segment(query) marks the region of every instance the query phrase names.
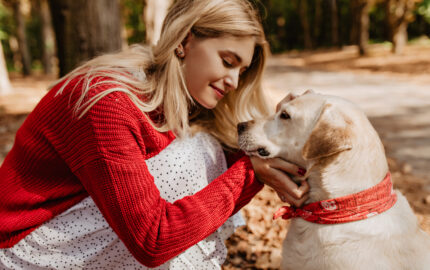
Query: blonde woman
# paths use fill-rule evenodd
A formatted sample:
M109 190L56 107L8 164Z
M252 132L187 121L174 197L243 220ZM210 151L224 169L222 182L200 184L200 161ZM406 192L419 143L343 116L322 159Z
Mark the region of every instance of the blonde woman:
M224 241L243 220L236 214L262 187L262 182L274 187L282 199L296 205L304 202L307 184L297 187L285 173L298 175L302 172L298 167L278 159L266 160L248 157L237 151L236 126L239 121L266 114L267 110L260 84L266 56L267 46L257 12L247 0L182 0L176 2L167 15L159 43L153 49L136 46L126 52L98 57L60 79L40 102L17 133L15 143L0 169L0 183L3 192L0 198L0 269L144 269L149 266L164 269L219 269L226 257Z

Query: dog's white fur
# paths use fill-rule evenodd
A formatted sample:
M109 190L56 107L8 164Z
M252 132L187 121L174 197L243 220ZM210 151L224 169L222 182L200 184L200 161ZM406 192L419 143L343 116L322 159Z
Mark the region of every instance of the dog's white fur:
M383 146L376 132L363 112L353 104L341 98L316 94L312 92L308 92L298 97L290 94L282 102L276 114L267 119L249 121L244 131L239 134L239 144L244 151L251 155L258 155L258 149L266 149L265 158L279 157L307 169L306 177L310 186L310 197L307 203L348 195L367 189L379 183L389 171ZM350 270L377 270L414 269L418 270L430 269L430 237L420 229L416 218L404 196L397 191L398 200L392 208L381 214L364 220L334 225L324 225L308 222L300 218L293 219L283 245L281 269Z

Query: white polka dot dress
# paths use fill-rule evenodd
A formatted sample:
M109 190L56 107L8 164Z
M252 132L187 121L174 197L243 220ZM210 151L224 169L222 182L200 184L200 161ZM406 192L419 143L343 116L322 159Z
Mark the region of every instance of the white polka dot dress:
M134 258L107 223L91 198L88 197L63 213L42 225L10 249L0 249L0 269L23 269L27 270L48 269L149 269L142 265ZM220 145L211 135L204 133L198 133L194 137L181 140L177 139L157 155L147 161L148 167L163 198L170 202L195 193L203 188L227 169L225 157ZM221 269L221 265L225 260L227 252L224 242L234 231L237 227L245 224L239 213L232 217L214 233L176 257L155 269Z

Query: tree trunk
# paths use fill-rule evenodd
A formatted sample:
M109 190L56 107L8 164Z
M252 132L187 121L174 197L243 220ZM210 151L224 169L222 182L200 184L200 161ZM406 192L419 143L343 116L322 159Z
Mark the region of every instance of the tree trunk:
M331 17L331 41L333 46L338 47L339 47L339 32L338 13L338 9L337 2L336 0L332 0L330 1Z
M316 46L320 45L319 44L319 40L321 32L322 24L323 26L322 19L322 0L316 0L315 3L315 9L313 33L313 39L315 43Z
M358 42L359 50L359 54L361 55L365 55L368 53L367 50L369 38L369 11L370 5L369 1L362 1L360 4L360 13L359 32Z
M120 1L120 5L121 21L121 48L123 49L127 49L129 46L128 42L127 27L127 20L128 12L127 14L126 8L125 1Z
M400 54L403 50L407 42L408 38L407 31L407 27L410 21L412 21L413 15L413 9L414 11L416 0L387 0L385 4L387 24L389 29L390 41L393 43L392 52L396 54Z
M350 44L358 45L359 27L359 6L358 4L359 0L352 0L350 1L351 21L350 40Z
M309 50L312 49L312 42L310 29L308 11L308 7L307 0L299 0L299 8L301 23L303 28L304 42L304 47Z
M160 36L163 22L166 15L169 7L172 3L172 0L146 0L146 4L144 10L144 19L146 31L146 42L149 44L154 45L157 43Z
M358 44L359 54L362 55L367 54L367 50L369 37L369 11L371 4L372 6L373 1L367 0L352 0L351 2L352 22L352 26L350 39L352 44Z
M392 51L395 54L400 54L403 52L404 48L406 45L408 40L408 36L407 29L408 24L406 21L402 21L397 27L396 30L393 35L392 40L393 44Z
M47 0L35 0L35 6L37 9L38 14L41 20L41 25L42 29L41 34L42 45L41 43L42 53L42 63L45 74L52 74L53 68L52 62L54 55L55 42L53 26L52 25L50 12Z
M15 23L17 28L16 33L18 41L20 55L21 55L22 68L23 76L27 76L31 74L31 61L30 52L29 52L27 39L25 21L24 17L21 12L21 0L16 0L11 2L11 6L12 5Z
M85 0L49 0L56 38L57 52L59 60L60 76L63 76L73 69L87 60L102 54L121 50L122 41L121 36L121 18L119 4L117 0L93 0L89 1Z
M12 89L9 78L7 70L6 62L4 56L2 45L1 41L0 43L0 95L11 93Z

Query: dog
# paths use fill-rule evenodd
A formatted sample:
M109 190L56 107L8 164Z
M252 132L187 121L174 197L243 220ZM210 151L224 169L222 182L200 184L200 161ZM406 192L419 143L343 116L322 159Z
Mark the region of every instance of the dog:
M292 219L286 238L283 243L281 269L314 270L419 270L430 269L430 236L420 229L416 217L404 196L398 191L393 191L384 148L378 135L365 115L355 104L339 97L318 94L312 91L308 91L299 96L290 93L278 104L277 113L266 119L243 122L238 125L238 139L240 148L247 154L267 158L278 157L295 164L307 170L305 177L310 185L309 198L301 208L286 207L276 214Z

